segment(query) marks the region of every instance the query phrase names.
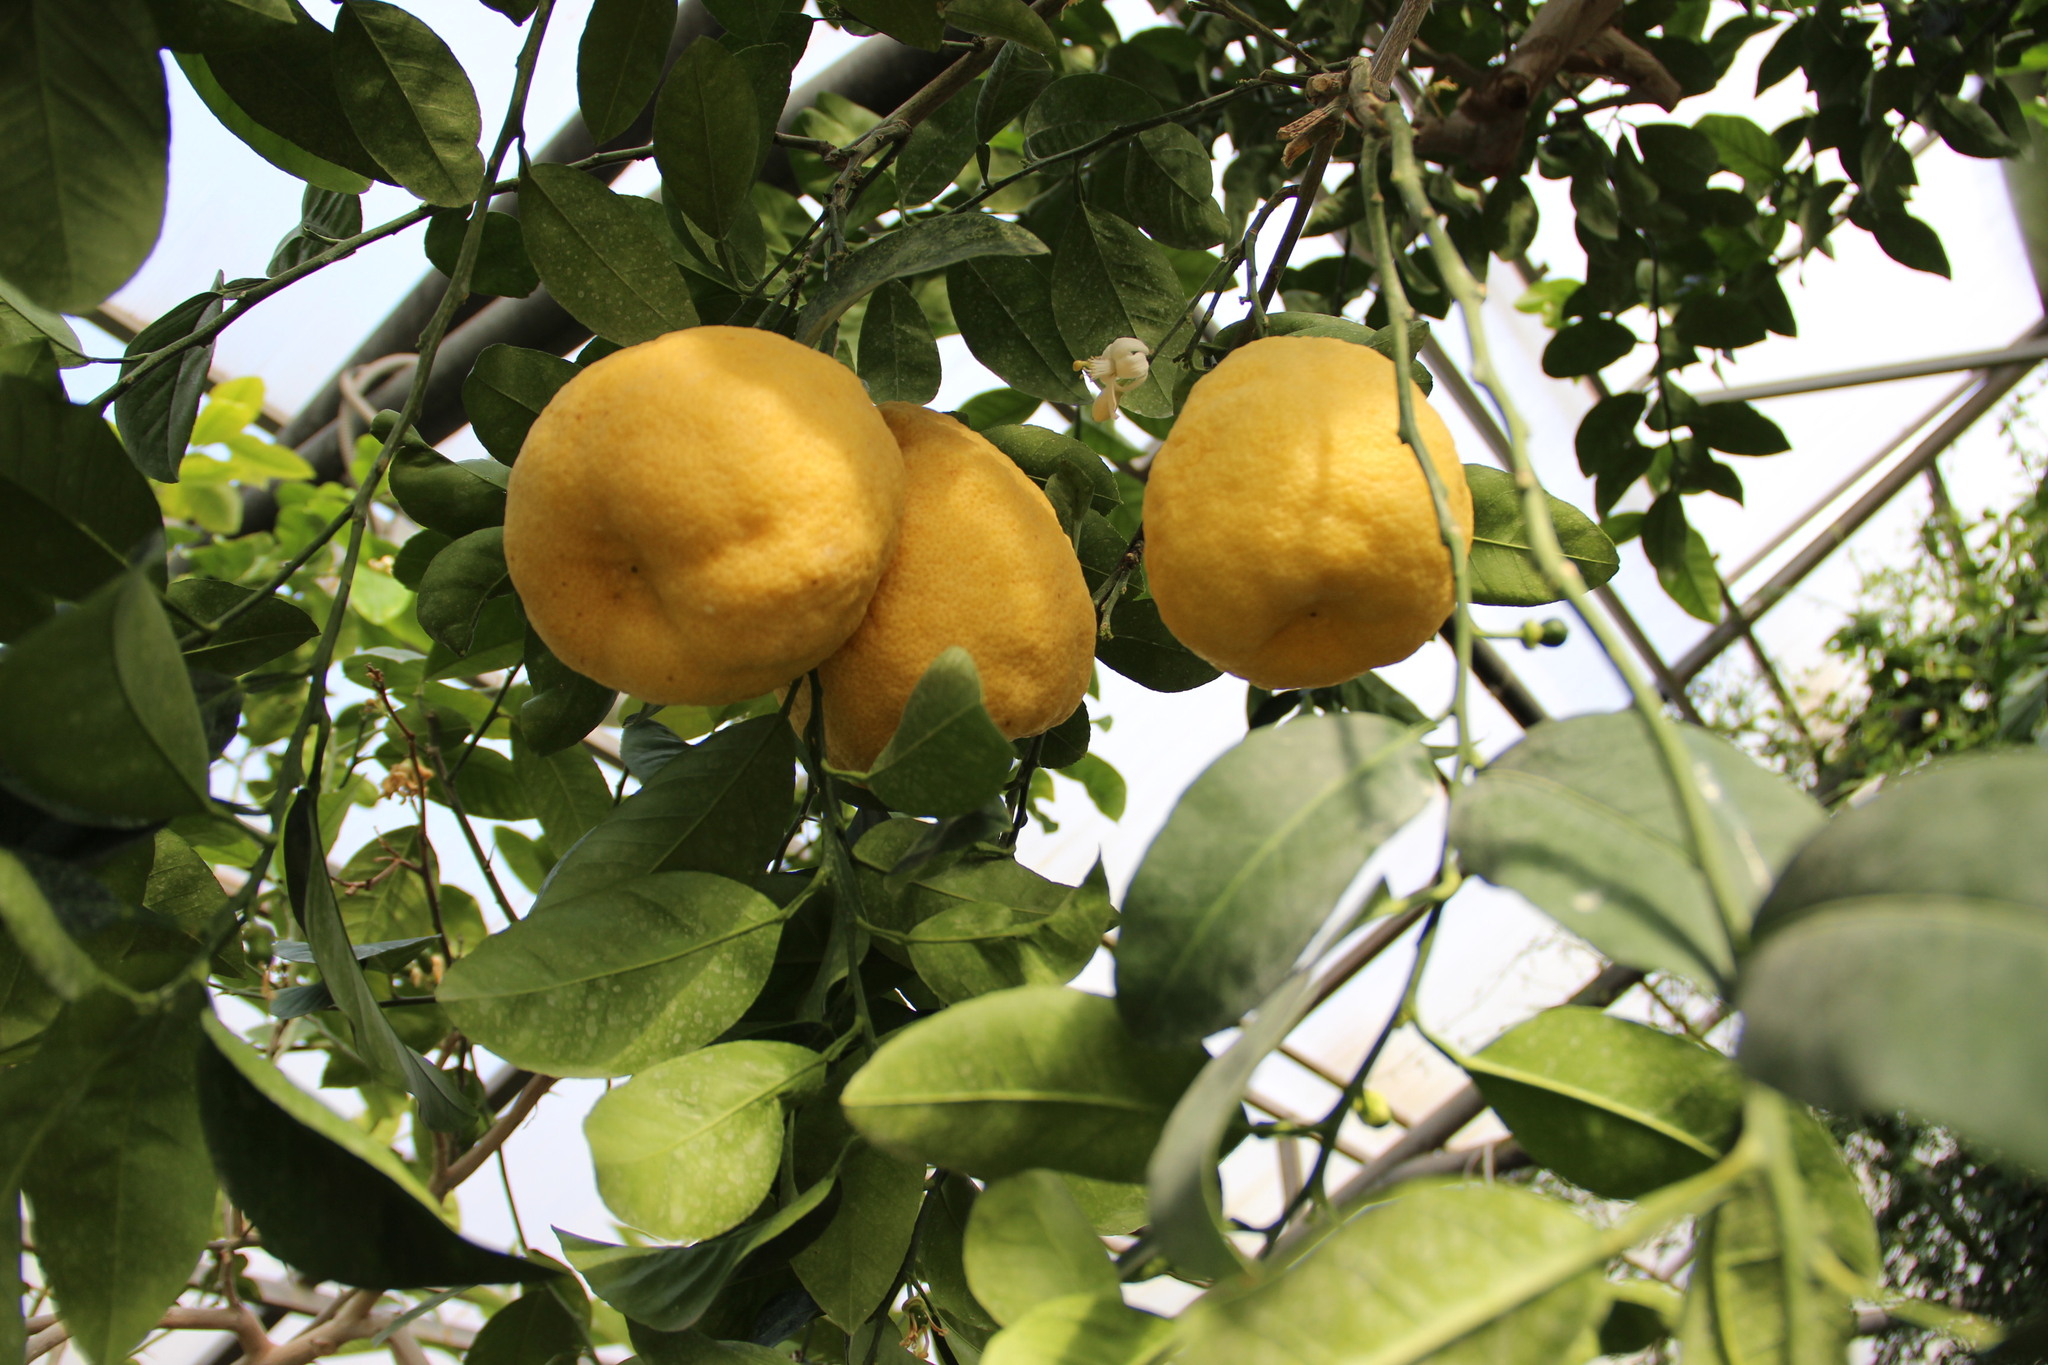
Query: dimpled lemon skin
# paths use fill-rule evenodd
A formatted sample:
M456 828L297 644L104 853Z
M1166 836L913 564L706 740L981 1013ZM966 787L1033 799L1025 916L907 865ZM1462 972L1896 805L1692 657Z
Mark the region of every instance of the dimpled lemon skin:
M824 732L828 763L845 770L869 770L897 727L907 700L926 668L945 649L958 645L973 655L983 686L985 707L998 728L1012 739L1041 733L1067 718L1080 705L1092 675L1095 620L1092 601L1070 542L1043 492L995 446L956 420L908 403L888 402L879 407L902 450L908 483L899 545L859 629L819 670L825 698ZM800 697L793 719L806 723L806 697Z
M903 461L891 434L855 376L838 362L778 335L757 329L705 326L672 333L600 359L565 385L536 419L510 477L504 544L507 564L531 625L561 661L604 685L656 703L723 704L767 693L816 666L856 629L894 549L904 492Z
M1426 479L1410 448L1400 441L1393 364L1365 346L1328 338L1282 336L1257 340L1233 352L1195 385L1150 470L1143 511L1147 581L1165 623L1189 649L1224 671L1272 690L1332 685L1409 656L1438 630L1454 606L1453 578ZM1416 420L1468 548L1474 524L1470 496L1449 432L1416 391Z

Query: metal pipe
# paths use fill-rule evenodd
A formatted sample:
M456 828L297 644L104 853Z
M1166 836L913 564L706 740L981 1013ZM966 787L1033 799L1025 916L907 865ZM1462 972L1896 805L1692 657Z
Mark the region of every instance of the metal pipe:
M2003 349L1908 361L1797 379L1734 387L1693 395L1702 405L1791 396L1969 370L1983 370L2018 361L2048 358L2048 320L2042 321L2012 345Z

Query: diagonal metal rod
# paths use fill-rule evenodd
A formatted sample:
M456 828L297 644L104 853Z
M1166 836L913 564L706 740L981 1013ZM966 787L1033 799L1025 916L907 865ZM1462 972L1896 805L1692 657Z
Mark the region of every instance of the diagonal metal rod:
M2048 358L2048 337L2039 324L2007 348L1848 370L1805 378L1734 387L1692 395L1702 405L1799 395L1948 373L1985 370L2017 361Z

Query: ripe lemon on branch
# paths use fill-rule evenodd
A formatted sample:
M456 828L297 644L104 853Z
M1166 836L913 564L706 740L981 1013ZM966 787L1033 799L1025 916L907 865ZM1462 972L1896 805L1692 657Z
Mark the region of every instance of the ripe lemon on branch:
M1333 685L1408 656L1436 632L1454 607L1453 574L1425 475L1413 451L1399 439L1395 365L1371 349L1332 337L1272 336L1241 346L1197 383L1152 465L1144 502L1145 560L1149 586L1165 624L1190 650L1225 671L1272 690ZM1474 527L1471 497L1448 431L1417 391L1413 396L1417 424L1467 547Z
M533 628L563 663L602 684L660 704L722 705L767 693L820 664L858 627L895 548L904 495L904 460L884 421L853 374L834 360L769 331L704 325L675 332L600 359L562 388L535 421L509 479L504 545L507 566Z
M1009 739L1041 733L1069 717L1080 704L1092 675L1095 618L1091 598L1073 548L1045 494L995 445L956 420L909 403L887 402L879 410L900 445L908 482L899 543L859 629L818 670L824 693L824 744L828 763L845 770L869 769L894 733L911 693L927 667L947 648L960 645L973 657L983 685L985 709ZM804 684L791 716L800 729L809 723L809 686Z

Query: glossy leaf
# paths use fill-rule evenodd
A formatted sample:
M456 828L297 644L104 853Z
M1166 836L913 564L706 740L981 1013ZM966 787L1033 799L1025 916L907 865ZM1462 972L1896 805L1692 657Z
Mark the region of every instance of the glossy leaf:
M468 283L472 293L521 298L530 295L539 284L539 275L524 245L524 233L516 216L494 210L487 212ZM430 218L424 241L425 254L438 271L453 279L469 229L470 215L459 208L436 213Z
M867 777L870 787L892 807L910 814L946 816L966 814L999 795L1015 756L1011 746L983 708L980 677L968 651L955 645L942 651L925 671L910 696L896 730Z
M352 196L362 193L372 183L369 175L334 163L312 153L252 118L223 88L205 57L197 53L179 51L172 54L193 90L221 125L273 166L320 190ZM346 125L330 87L323 92L339 125L346 133ZM357 143L354 150L367 163L367 156Z
M362 145L393 180L427 203L453 207L473 202L482 186L485 168L477 143L483 125L475 93L457 58L428 25L407 11L381 0L346 0L335 21L332 61L333 80L344 112Z
M1115 339L1133 335L1156 349L1184 315L1185 305L1180 283L1161 247L1118 216L1084 205L1068 218L1055 252L1050 298L1059 334L1074 359L1098 355ZM1173 414L1171 392L1180 368L1162 356L1154 356L1149 378L1123 394L1121 405L1140 416L1165 418ZM1041 105L1058 87L1058 82L1040 100Z
M295 22L289 33L251 47L209 53L205 64L223 93L246 118L291 146L355 176L384 178L385 172L362 144L342 106L333 73L334 35L313 17L298 0L289 0ZM352 191L350 182L319 180L327 188Z
M976 359L1007 384L1039 400L1070 403L1088 401L1087 389L1071 367L1072 357L1060 341L1052 309L1050 273L1028 260L992 256L959 263L947 269L948 297L963 339Z
M1468 872L1518 891L1567 928L1622 964L1680 972L1704 983L1725 980L1734 961L1661 757L1639 717L1625 712L1544 723L1488 766L1453 802L1449 835ZM1700 730L1683 726L1681 736L1721 840L1724 858L1751 907L1761 899L1775 873L1822 823L1813 801L1727 742Z
M492 1314L462 1358L466 1365L545 1365L561 1356L578 1357L585 1348L585 1330L552 1290L543 1289L527 1293Z
M1048 84L1026 110L1023 125L1025 157L1034 160L1072 150L1107 135L1121 125L1155 117L1161 112L1157 101L1138 86L1105 74L1083 73L1063 76Z
M1063 1296L1043 1302L991 1340L982 1358L986 1365L1140 1365L1154 1359L1171 1344L1173 1328L1169 1320L1126 1306L1118 1293Z
M81 599L121 571L163 523L155 496L103 419L89 408L72 405L28 379L0 375L0 577L69 600Z
M291 10L284 0L183 0L183 4L156 0L151 7L160 38L166 47L194 51L207 47L230 48L275 37L292 23Z
M1030 106L1038 96L1054 79L1054 73L1046 56L1015 44L1006 44L996 58L976 100L975 125L977 142L987 142Z
M1116 1294L1119 1280L1104 1247L1060 1175L1048 1170L1025 1170L990 1183L975 1202L966 1230L963 1257L967 1278L975 1297L1002 1325L1013 1325L1043 1302L1071 1295Z
M1195 135L1179 124L1168 124L1146 130L1133 140L1124 185L1124 199L1133 221L1166 246L1197 250L1217 245L1228 227L1221 207L1215 200L1210 153Z
M938 4L933 0L856 0L845 8L858 20L906 45L931 51L938 49L943 34L943 25Z
M407 440L396 451L388 476L390 491L406 514L421 526L458 539L503 523L509 469L494 459L454 461L423 444Z
M2039 841L2014 837L2041 813L2048 757L2022 751L1950 761L1887 785L1872 802L1840 812L1792 861L1756 920L1756 949L1743 968L1738 995L1747 1019L1739 1059L1750 1073L1802 1099L1845 1113L1902 1109L1949 1126L2036 1169L2048 1169L2048 1146L2041 1120L2048 1107L2041 1049L2045 1037L2037 973L2048 967L2048 860Z
M0 143L11 150L0 166L0 273L37 305L61 312L86 313L130 279L156 241L164 213L169 124L166 88L148 11L142 0L113 0L84 8L65 0L21 0L0 16Z
M915 207L942 195L974 156L977 143L975 132L975 102L963 92L938 108L912 131L892 167L900 206ZM957 17L957 7L949 8L949 21Z
M783 1140L783 1101L794 1101L822 1085L825 1062L816 1052L787 1043L748 1041L723 1044L652 1066L604 1094L592 1108L584 1124L600 1192L608 1207L625 1222L664 1238L695 1241L718 1236L741 1223L766 1194L779 1166Z
M519 735L536 754L551 757L570 748L605 721L617 700L617 693L563 665L529 628L525 652L528 679L535 691L532 697L520 706L517 716ZM601 804L588 823L602 817L612 805L609 791L601 779L596 785ZM571 766L578 772L595 772L588 755L577 755ZM573 839L561 845L568 848Z
M1475 522L1469 561L1474 603L1526 607L1558 601L1563 596L1548 585L1532 548L1521 495L1509 473L1489 466L1465 465L1465 476L1472 495ZM1546 492L1551 521L1565 558L1576 566L1587 588L1596 588L1610 580L1619 569L1619 555L1612 542L1589 516Z
M900 401L921 404L928 403L938 394L941 378L939 351L927 317L907 285L891 279L870 295L860 328L857 371L874 402Z
M1057 40L1049 26L1022 0L950 0L943 11L947 23L964 31L1008 40L1049 57L1057 52Z
M0 770L10 788L61 815L75 815L90 823L137 824L208 809L206 740L197 704L172 630L147 579L132 572L108 583L71 611L53 618L10 645L0 662Z
M813 345L848 308L889 280L936 271L970 260L988 257L1022 257L1044 254L1046 245L1021 226L982 213L964 213L921 220L891 233L852 254L813 297L797 323L796 340Z
M981 434L1043 487L1061 468L1070 466L1081 473L1089 490L1089 502L1094 511L1108 513L1122 503L1115 476L1100 455L1078 440L1035 425L999 424L982 429Z
M1052 907L1023 906L991 901L964 901L917 921L907 945L910 962L926 984L947 1004L1018 985L1060 985L1072 979L1096 954L1104 932L1115 919L1099 862L1082 887L1060 888L1066 894ZM966 889L974 884L965 877L950 879L943 872L924 884L944 886L951 879Z
M574 363L550 354L500 343L482 350L462 387L463 407L481 444L496 458L507 465L514 463L531 424L555 393L577 372Z
M520 201L527 248L550 294L571 314L602 337L623 346L650 340L667 332L696 324L695 308L687 288L651 224L625 200L588 174L558 164L533 164L520 178Z
M644 786L613 810L556 868L536 905L537 910L656 871L703 871L743 880L760 873L779 850L794 802L794 735L785 719L770 714L719 731L665 764Z
M1729 1151L1742 1122L1742 1085L1736 1068L1725 1056L1686 1039L1584 1007L1553 1008L1508 1031L1474 1056L1458 1058L1491 1107L1535 1161L1606 1199L1634 1199L1706 1168Z
M536 1283L558 1273L542 1264L492 1252L460 1237L447 1223L417 1178L393 1152L292 1084L281 1071L209 1016L202 1017L210 1044L198 1050L198 1097L206 1140L226 1195L260 1228L267 1252L313 1279L371 1288L406 1288L485 1283Z
M465 535L436 554L422 578L414 610L422 627L435 640L458 656L468 653L476 637L487 603L513 589L504 558L502 527L492 527Z
M979 1304L968 1287L964 1265L964 1236L979 1190L971 1179L956 1173L947 1173L929 1195L912 1253L912 1271L951 1333L968 1338L971 1344L980 1345L997 1325L984 1306Z
M870 1142L905 1157L990 1179L1037 1166L1110 1180L1138 1180L1172 1106L1204 1061L1199 1048L1157 1049L1140 1044L1126 1032L1110 1000L1059 987L1027 986L976 997L890 1035L847 1086L840 1101L850 1121Z
M1438 1365L1555 1365L1598 1321L1605 1302L1597 1270L1573 1273L1594 1233L1569 1207L1522 1189L1490 1183L1429 1188L1399 1197L1347 1222L1282 1275L1252 1286L1221 1285L1175 1321L1186 1365L1285 1365L1328 1357L1328 1342L1343 1342L1348 1357L1392 1365L1428 1360ZM1534 1293L1503 1294L1506 1284L1530 1285Z
M905 1161L863 1145L851 1152L841 1165L839 1202L833 1218L817 1239L792 1257L792 1266L803 1286L829 1318L847 1332L855 1331L875 1313L898 1284L897 1278L916 1231L924 1198L924 1165Z
M209 369L214 349L211 342L189 348L150 371L115 401L115 418L130 456L144 474L160 482L177 483L180 464L186 456L201 399L209 385ZM126 349L128 357L139 357L182 339L219 316L225 300L209 290L181 303L140 331ZM124 378L136 368L132 363L123 365Z
M596 0L587 18L578 49L577 90L582 118L594 144L602 144L624 132L654 98L676 19L677 0Z
M0 278L0 349L46 341L60 368L71 368L84 363L82 345L74 328L59 314L35 304L18 289Z
M1118 1007L1133 1034L1156 1043L1192 1043L1230 1024L1279 984L1371 854L1428 803L1437 786L1425 752L1409 729L1378 715L1342 714L1313 717L1255 731L1206 770L1184 794L1134 876L1126 897L1117 956Z
M1221 676L1221 671L1189 650L1172 633L1162 620L1156 602L1149 598L1125 599L1115 606L1107 621L1113 635L1097 640L1096 658L1117 672L1153 691L1172 693L1203 686Z
M717 39L698 37L675 64L661 90L654 119L654 142L666 197L689 220L714 238L726 238L740 215L753 212L749 197L759 156L761 135L752 80L745 68Z
M518 1067L557 1076L621 1076L706 1045L733 1024L760 993L775 955L782 914L767 898L739 883L700 872L655 873L572 900L561 900L496 934L448 970L436 996L463 1033Z
M185 651L185 658L190 665L229 675L244 674L297 648L315 637L319 629L301 607L274 595L268 595L254 606L243 610L228 623ZM208 624L247 602L258 590L215 578L184 578L170 585L166 595L171 604L201 625Z

